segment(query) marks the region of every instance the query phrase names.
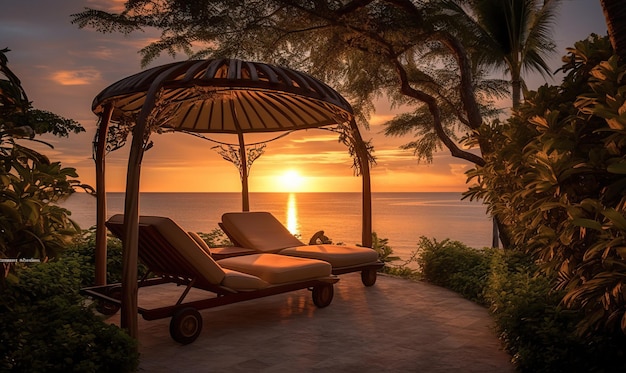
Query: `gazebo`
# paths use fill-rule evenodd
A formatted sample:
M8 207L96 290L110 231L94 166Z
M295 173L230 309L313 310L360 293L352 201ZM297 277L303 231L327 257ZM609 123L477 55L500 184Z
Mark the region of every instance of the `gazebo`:
M355 159L356 170L362 177L362 245L371 248L371 196L369 166L371 155L359 132L351 106L340 94L322 82L306 74L290 69L257 62L250 62L234 59L214 59L177 62L149 69L116 82L99 93L92 103L92 110L100 119L94 143L94 157L96 164L97 213L96 240L96 285L106 285L107 236L105 224L106 218L105 159L107 153L124 145L128 134L133 133L128 163L124 211L126 228L123 243L123 259L121 325L133 337L137 338L137 286L139 199L140 170L144 152L152 146L150 134L172 131L196 134L229 133L237 137L242 180L242 210L248 210L247 171L245 133L282 132L313 128L330 128L337 132Z

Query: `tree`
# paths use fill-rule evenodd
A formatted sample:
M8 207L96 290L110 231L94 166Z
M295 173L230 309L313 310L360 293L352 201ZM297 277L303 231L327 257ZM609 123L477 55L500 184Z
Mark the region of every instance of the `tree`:
M74 191L76 187L90 188L76 180L77 175L74 168L63 168L59 162L52 162L44 155L20 144L18 140L27 140L45 143L34 138L38 134L49 133L64 137L72 132L77 133L84 131L83 127L75 121L63 118L49 112L33 109L19 80L9 68L6 56L7 48L0 51L0 73L7 79L0 79L0 257L15 260L22 258L36 258L43 260L54 257L70 243L73 236L80 232L80 228L69 218L70 212L53 204ZM4 261L3 272L2 281L11 267L10 261Z
M617 0L600 0L606 21L609 36L613 49L617 55L619 55L622 60L626 59L626 8L624 5L623 1Z
M164 51L172 55L182 50L192 58L209 57L233 57L262 59L306 71L334 85L351 98L363 124L374 100L378 95L387 94L398 104L416 104L421 111L411 117L429 137L414 148L427 160L438 146L445 145L453 155L480 164L484 162L481 156L463 149L456 135L459 129L468 133L479 128L485 114L493 114L483 98L488 94L501 93L503 87L496 82L478 81L483 72L474 66L455 29L451 28L454 18L442 13L438 3L397 0L390 1L356 0L346 2L322 1L251 0L236 2L222 0L166 1L157 6L146 0L127 1L123 12L113 13L91 9L73 15L73 21L80 27L92 27L99 31L128 33L147 28L161 29L161 38L142 49L144 66Z
M552 40L551 32L557 8L561 0L511 0L507 1L497 0L458 0L453 8L462 17L468 17L476 31L470 36L479 41L481 46L478 51L480 61L490 67L501 68L510 75L511 80L513 108L517 108L521 101L521 91L525 87L522 75L523 70L540 72L545 77L550 76L552 73L544 58L554 52L556 47ZM467 6L469 12L464 11L463 5Z

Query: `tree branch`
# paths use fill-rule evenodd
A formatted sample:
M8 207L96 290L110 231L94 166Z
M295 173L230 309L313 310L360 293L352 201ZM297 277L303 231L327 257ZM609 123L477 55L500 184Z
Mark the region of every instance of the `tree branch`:
M456 144L446 133L442 125L440 109L435 98L421 91L414 89L410 85L406 71L400 62L394 58L393 63L399 76L401 84L401 92L406 95L421 101L427 105L431 114L433 117L433 125L438 137L450 151L452 156L466 160L483 167L486 163L483 158L472 153L460 149Z

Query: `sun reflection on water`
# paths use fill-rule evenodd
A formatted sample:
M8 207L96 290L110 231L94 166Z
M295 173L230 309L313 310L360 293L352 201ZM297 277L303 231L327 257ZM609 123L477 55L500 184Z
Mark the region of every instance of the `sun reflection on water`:
M295 193L290 193L288 197L287 207L286 212L287 229L294 235L298 237L300 236L300 229L298 221L298 217L297 200Z

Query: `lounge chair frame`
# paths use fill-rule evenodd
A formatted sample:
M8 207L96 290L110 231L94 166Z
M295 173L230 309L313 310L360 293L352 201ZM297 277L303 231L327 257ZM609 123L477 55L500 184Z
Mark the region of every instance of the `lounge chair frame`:
M170 328L170 335L176 341L183 344L191 343L199 336L202 326L202 318L197 311L303 289L312 290L312 298L315 305L320 308L328 306L332 301L334 292L333 286L339 279L334 276L275 285L253 291L238 291L219 285L211 284L187 262L161 234L154 226L140 223L139 248L139 258L157 277L149 278L145 277L138 281L138 288L173 283L185 287L178 299L174 304L153 308L138 307L138 313L147 321L171 317ZM102 313L113 314L121 307L121 283L88 287L79 290L84 295L92 297L100 303L98 308ZM185 302L185 298L193 287L213 293L214 296L203 299ZM107 227L115 236L123 237L123 226L107 223ZM181 273L172 273L171 267L182 268ZM142 250L147 244L153 250Z

